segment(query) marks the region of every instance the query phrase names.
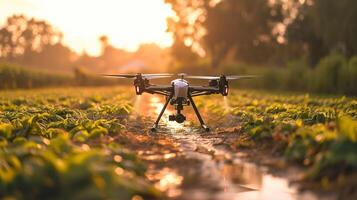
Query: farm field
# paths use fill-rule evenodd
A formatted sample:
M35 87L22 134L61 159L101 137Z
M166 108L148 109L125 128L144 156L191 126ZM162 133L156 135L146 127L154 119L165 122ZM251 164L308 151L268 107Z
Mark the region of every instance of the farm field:
M162 118L158 132L152 134L149 130L162 106L164 99L157 96L144 95L135 97L131 87L110 87L82 88L56 88L29 90L0 91L0 196L10 199L42 199L46 198L103 199L236 199L272 198L278 196L282 199L331 199L356 197L357 175L357 100L353 98L339 97L316 97L305 94L278 94L259 91L233 90L229 97L213 96L197 99L197 104L212 131L208 133L201 130L191 108L185 107L184 112L189 118L183 125L168 121L169 109Z
M130 151L121 144L120 136L125 130L125 121L132 109L130 98L123 88L78 88L76 89L46 89L25 91L1 92L0 115L1 152L0 161L0 192L2 197L17 199L42 199L51 198L66 199L70 198L79 199L97 199L101 198L126 199L131 199L135 194L145 196L158 196L159 192L144 178L145 166L137 157L134 152Z

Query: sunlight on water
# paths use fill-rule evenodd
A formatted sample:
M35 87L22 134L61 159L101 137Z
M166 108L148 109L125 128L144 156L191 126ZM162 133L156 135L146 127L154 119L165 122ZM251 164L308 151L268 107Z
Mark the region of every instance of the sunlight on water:
M256 165L251 163L246 163L236 159L233 163L225 164L222 169L221 173L223 178L224 193L217 196L217 198L226 199L263 199L292 200L301 199L314 200L319 199L311 193L307 192L300 193L294 185L290 185L288 180L284 178L278 177L270 174L260 168ZM232 190L232 185L236 185L236 188L241 188L237 190Z
M146 173L147 178L151 181L152 181L156 182L155 187L161 191L166 192L169 198L170 197L176 197L180 195L182 191L179 188L183 181L183 177L177 174L178 173L174 170L169 168L164 168L159 171L153 171Z
M175 131L183 129L184 125L183 127L183 124L178 123L175 121L168 121L167 119L167 125L171 130L171 132L177 132Z
M183 128L183 124L180 124L174 121L169 121L168 118L169 115L173 114L171 105L168 105L160 121L162 124L162 122L167 125L168 128L170 128L170 130L175 132L175 131ZM150 107L154 109L154 111L155 115L159 115L164 105L164 100L163 100L156 96L152 96L150 99Z
M150 107L154 108L154 112L156 115L160 115L159 114L161 111L164 105L165 104L161 102L159 98L160 97L154 96L153 95L150 99Z
M155 154L145 155L141 156L143 157L143 159L152 161L163 160L167 161L168 160L176 157L177 156L176 153L167 153L165 154Z
M151 103L160 103L160 98L157 96L152 96L150 100Z
M252 164L226 164L222 169L222 176L226 179L231 181L236 184L243 185L248 188L256 190L260 189L262 185L263 174L261 172L257 167Z

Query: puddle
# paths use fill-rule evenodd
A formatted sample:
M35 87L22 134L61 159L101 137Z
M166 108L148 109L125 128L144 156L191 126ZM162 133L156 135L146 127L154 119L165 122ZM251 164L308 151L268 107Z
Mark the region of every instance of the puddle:
M307 200L322 199L309 192L299 192L296 186L290 184L286 178L278 177L268 173L266 169L251 163L243 162L238 155L223 149L216 148L214 145L214 139L205 137L203 132L199 129L193 128L189 122L182 124L168 121L168 115L172 113L170 106L161 119L158 134L165 134L175 140L181 149L180 155L168 152L160 154L150 154L150 152L143 152L139 153L145 160L163 160L164 162L173 158L185 160L196 160L199 164L193 165L180 162L175 166L157 168L153 165L149 167L147 174L148 179L154 182L156 187L160 190L166 192L167 196L174 199L185 199L189 200L212 199L226 200L243 199L279 199L290 200L309 199ZM142 112L139 114L149 116L155 116L161 111L164 99L156 96L144 95L145 102L141 101L141 105L136 105Z
M146 174L147 178L151 181L156 183L155 184L154 186L158 189L163 192L166 192L167 196L171 198L180 196L182 194L182 190L178 187L181 185L184 178L176 172L176 170L168 168L164 168L159 170L153 168L149 168Z

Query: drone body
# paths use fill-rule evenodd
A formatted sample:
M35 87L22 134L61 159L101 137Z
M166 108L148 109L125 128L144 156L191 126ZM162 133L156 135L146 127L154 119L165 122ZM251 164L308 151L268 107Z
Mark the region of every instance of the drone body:
M169 115L169 121L175 121L178 123L182 123L187 119L182 113L183 107L186 106L192 105L197 117L200 122L201 126L205 131L209 131L209 129L205 124L193 100L193 97L205 95L216 94L220 94L223 96L228 96L228 80L246 79L256 77L254 76L227 76L223 75L219 76L189 76L185 74L177 74L181 78L171 81L171 85L158 85L152 84L148 81L152 79L165 78L172 77L173 74L119 74L115 75L103 75L105 76L117 78L125 78L134 79L134 85L136 94L140 95L145 92L147 93L164 95L166 97L166 101L160 113L151 130L156 131L160 120L169 103L175 107L176 113L175 115ZM202 86L191 86L188 81L183 78L192 79L199 79L208 80L208 85Z

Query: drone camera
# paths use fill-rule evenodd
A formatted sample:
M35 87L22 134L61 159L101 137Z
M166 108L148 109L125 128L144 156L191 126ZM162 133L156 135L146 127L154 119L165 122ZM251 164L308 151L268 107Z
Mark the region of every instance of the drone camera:
M176 121L178 123L183 123L186 119L186 117L182 114L181 113L177 115L169 115L169 121Z

